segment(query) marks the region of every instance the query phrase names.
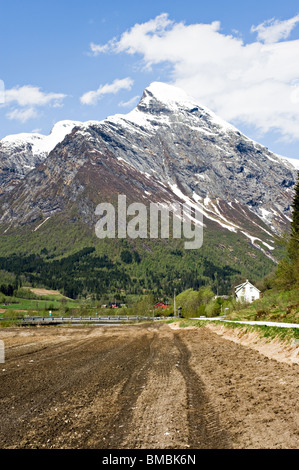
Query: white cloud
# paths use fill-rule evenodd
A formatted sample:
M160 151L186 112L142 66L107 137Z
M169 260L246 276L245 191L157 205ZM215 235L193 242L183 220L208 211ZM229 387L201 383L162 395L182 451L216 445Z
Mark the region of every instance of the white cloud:
M17 120L23 123L24 123L30 119L35 118L39 115L38 114L37 111L33 108L27 108L25 109L16 109L9 111L6 115L6 117L10 120Z
M112 45L113 41L113 40L107 44L103 46L99 45L97 45L93 43L90 44L90 48L92 52L93 55L97 56L98 54L108 52Z
M116 53L137 54L141 56L145 69L163 64L171 65L169 79L172 84L182 88L201 103L211 109L225 119L235 124L241 123L254 126L263 133L273 130L278 131L284 138L298 139L299 117L299 109L297 99L297 89L293 86L299 75L299 62L298 58L299 40L277 42L286 38L299 19L299 15L284 22L270 20L252 29L258 31L258 39L263 38L264 43L258 40L245 44L241 37L222 33L220 24L217 20L209 24L195 24L187 25L182 22L177 23L168 19L168 14L164 13L143 24L136 24L129 30L123 33L118 40L114 38L106 44L92 47L99 53Z
M81 103L87 105L94 105L100 100L103 95L108 94L114 94L118 93L122 89L130 90L134 82L131 78L128 77L123 79L116 79L110 84L106 83L105 85L101 85L96 91L89 91L83 94L80 99Z
M146 35L150 35L154 34L158 35L164 32L167 27L173 24L173 21L169 20L167 13L163 13L154 19L142 24L136 24L130 31L123 33L121 41L117 41L115 37L110 40L107 44L103 45L99 45L92 43L90 44L90 48L93 54L95 55L112 51L119 52L125 51L132 54L138 52L138 48L142 48L142 44L144 44L144 39ZM134 45L132 39L133 35L136 42Z
M31 119L38 117L38 113L37 108L46 106L59 107L63 107L63 100L67 95L60 93L45 93L38 87L30 85L25 85L23 86L17 86L13 88L5 90L1 108L10 108L6 115L9 120L17 120L24 123ZM15 107L17 104L18 108Z
M299 104L299 80L297 80L293 85L293 90L291 94L291 99L293 103L298 104Z
M58 104L67 96L60 93L47 93L43 92L37 87L29 85L26 85L21 87L18 86L11 89L5 91L5 103L8 105L15 102L20 106L44 106L49 104L54 103L54 105Z
M273 18L262 23L257 26L252 26L251 31L259 33L257 34L258 39L266 43L274 43L279 41L282 39L287 39L292 31L299 21L299 14L294 17L287 20L280 21Z
M123 101L119 102L118 105L118 106L123 107L130 107L135 105L140 98L140 96L138 95L136 96L135 96L129 100L125 102Z

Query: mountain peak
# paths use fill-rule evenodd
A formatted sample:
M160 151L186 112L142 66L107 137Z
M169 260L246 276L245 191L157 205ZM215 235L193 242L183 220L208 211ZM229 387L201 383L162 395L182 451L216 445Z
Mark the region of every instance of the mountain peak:
M146 88L138 105L131 112L108 117L102 121L89 121L82 123L71 121L59 121L48 136L36 136L36 142L7 149L0 141L0 184L8 205L13 203L12 212L3 212L0 222L7 223L37 220L42 212L45 218L64 210L70 202L78 199L78 206L84 220L94 220L94 203L97 198L112 197L116 194L127 194L131 200L154 200L164 204L170 201L183 201L199 210L211 224L217 224L223 229L244 234L257 249L261 249L259 241L272 251L272 234L285 230L290 221L292 196L296 175L295 168L276 156L266 148L254 142L206 108L180 88L160 82L153 82ZM86 186L91 190L87 213L79 201L81 192Z
M215 127L223 133L230 132L237 132L240 136L240 132L233 126L219 117L209 109L201 104L194 98L189 95L182 89L173 85L161 82L152 82L144 91L142 96L136 108L126 114L117 114L108 117L105 121L117 123L125 127L129 125L138 126L149 129L154 129L152 125L156 126L158 121L161 123L169 123L169 119L173 121L177 121L177 116L180 114L183 120L192 128L204 127L208 126Z
M162 82L152 82L144 91L142 99L143 102L147 101L153 97L162 102L168 104L180 103L185 104L196 104L196 100L187 94L184 90L173 85Z

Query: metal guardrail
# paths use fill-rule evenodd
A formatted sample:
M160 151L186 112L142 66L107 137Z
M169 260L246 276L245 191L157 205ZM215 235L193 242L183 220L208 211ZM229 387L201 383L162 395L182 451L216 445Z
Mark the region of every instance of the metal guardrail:
M29 324L54 324L70 323L73 324L84 324L89 323L93 324L110 323L118 323L136 321L149 320L154 321L162 319L169 319L174 317L164 317L142 316L106 316L104 317L101 316L97 317L30 317L14 319L12 318L0 318L0 320L5 321L16 321L24 325Z

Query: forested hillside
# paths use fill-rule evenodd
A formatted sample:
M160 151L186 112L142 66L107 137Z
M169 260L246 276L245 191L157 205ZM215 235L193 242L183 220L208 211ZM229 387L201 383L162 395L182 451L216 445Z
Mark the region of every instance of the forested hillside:
M101 240L86 234L77 228L72 232L63 232L58 236L58 228L51 238L51 233L44 234L44 242L41 233L24 235L21 249L13 251L19 245L10 236L8 240L11 245L5 247L12 252L6 255L4 248L0 253L0 266L2 271L13 273L19 280L26 284L60 290L65 295L72 298L83 297L92 294L98 298L106 294L116 295L114 293L135 294L152 293L158 296L171 296L175 287L179 293L190 288L195 289L208 284L216 294L230 294L234 286L248 276L255 281L261 279L272 270L275 264L259 250L227 231L205 231L203 246L197 250L184 250L183 240L153 240L149 239L123 240ZM35 237L36 243L32 242Z

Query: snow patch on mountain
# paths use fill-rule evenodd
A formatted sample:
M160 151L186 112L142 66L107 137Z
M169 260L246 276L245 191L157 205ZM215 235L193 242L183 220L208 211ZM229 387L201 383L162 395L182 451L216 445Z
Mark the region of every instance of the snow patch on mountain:
M217 223L223 227L231 231L236 232L241 227L239 227L226 219L221 215L216 214L211 211L207 211L204 206L207 205L207 201L211 201L209 198L205 198L204 205L201 203L201 198L195 193L193 193L193 200L187 196L180 190L176 184L170 183L169 182L169 186L173 192L177 196L191 207L195 207L203 216Z
M295 169L299 170L299 159L292 158L280 156L278 154L278 157L282 159L285 162L283 163L291 164Z
M145 89L145 95L147 92L147 96L143 97L143 102L150 105L151 97L151 93L154 97L154 98L165 104L170 109L175 112L179 109L185 108L187 110L191 112L198 108L206 113L210 118L213 123L220 127L225 131L231 131L235 132L238 131L235 127L230 124L219 117L209 109L196 101L193 97L189 96L185 91L176 87L172 85L160 82L153 82Z
M14 135L10 135L3 138L0 142L4 147L12 149L22 147L30 146L32 151L33 155L46 156L54 149L56 145L62 141L65 137L68 134L72 131L74 127L82 125L77 121L70 121L66 120L58 122L54 125L49 135L44 135L36 133L23 133Z

